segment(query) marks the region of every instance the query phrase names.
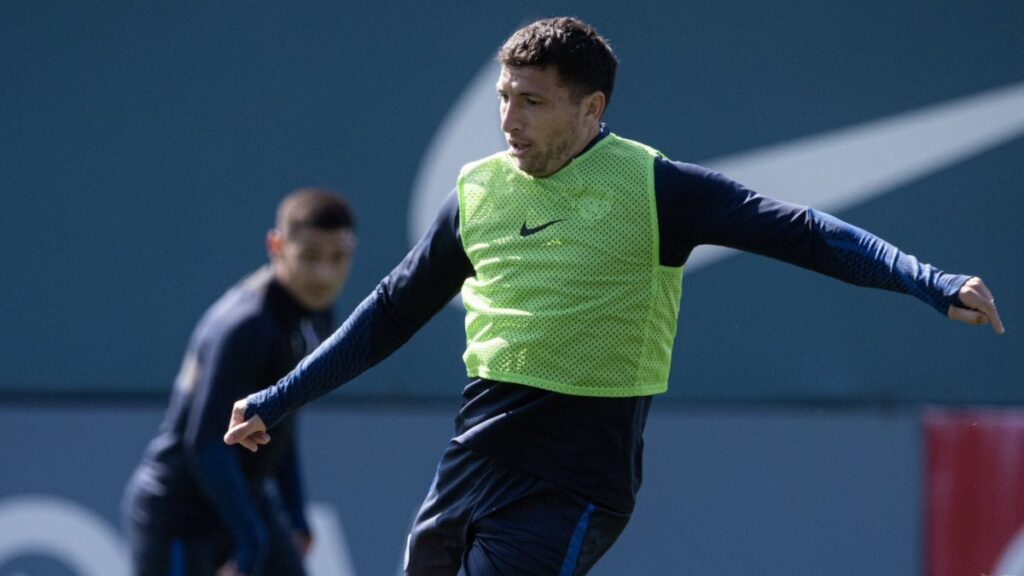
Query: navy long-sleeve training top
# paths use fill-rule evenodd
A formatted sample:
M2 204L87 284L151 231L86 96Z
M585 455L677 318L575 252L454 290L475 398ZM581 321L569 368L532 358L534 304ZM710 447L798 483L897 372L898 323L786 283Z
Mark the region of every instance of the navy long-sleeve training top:
M276 382L332 332L332 312L311 312L302 307L275 278L267 265L230 289L208 309L194 329L158 435L151 441L129 485L126 506L137 523L168 534L201 533L219 525L229 532L236 548L234 557L243 573L258 573L268 549L268 533L260 511L267 507L264 482L274 481L293 529L308 532L295 439L295 418L288 416L275 428L274 445L255 454L223 444L224 425L236 400Z
M873 235L819 211L762 196L723 175L696 165L656 158L654 173L661 265L681 267L696 246L706 244L719 245L768 256L854 284L911 294L944 314L952 303L959 305L958 290L969 277L949 274L923 263ZM504 461L616 511L631 512L642 477L642 437L652 397L596 398L564 395L527 386L472 378L464 389L462 406L456 419L454 440L476 451ZM248 397L247 417L258 414L268 426L290 411L347 382L398 349L460 290L464 279L475 274L460 241L457 194L453 191L446 199L430 229L402 261L357 308L339 330L278 385ZM595 142L609 133L604 127Z

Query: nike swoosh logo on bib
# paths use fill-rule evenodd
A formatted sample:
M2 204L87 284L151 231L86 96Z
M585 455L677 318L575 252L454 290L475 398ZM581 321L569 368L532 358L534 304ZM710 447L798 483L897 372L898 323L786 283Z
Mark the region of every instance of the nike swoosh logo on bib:
M532 228L528 227L525 220L520 230L520 237L526 237L541 231L550 226L556 223L564 221L564 219L556 219L558 220L553 220L539 226Z

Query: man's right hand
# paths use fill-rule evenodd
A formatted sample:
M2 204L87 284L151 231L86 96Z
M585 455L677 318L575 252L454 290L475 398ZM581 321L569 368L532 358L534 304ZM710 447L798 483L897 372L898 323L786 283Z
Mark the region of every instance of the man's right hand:
M234 402L227 432L224 437L224 442L229 445L239 444L252 452L256 452L260 446L269 443L271 437L267 434L265 424L257 414L246 421L245 414L247 405L246 399Z
M1005 330L995 305L994 297L982 280L977 277L972 277L962 286L959 292L959 297L964 307L950 306L947 315L951 319L969 324L978 325L990 324L997 334L1003 334Z

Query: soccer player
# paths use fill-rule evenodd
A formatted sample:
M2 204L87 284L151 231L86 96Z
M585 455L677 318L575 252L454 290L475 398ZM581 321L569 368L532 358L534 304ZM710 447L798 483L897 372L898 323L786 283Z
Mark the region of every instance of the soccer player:
M300 189L286 196L278 206L276 225L267 235L266 244L270 262L231 288L206 311L192 334L171 395L164 421L128 484L123 501L123 520L130 547L134 574L141 576L193 575L200 576L254 575L295 576L305 574L301 560L313 542L305 514L294 418L285 418L275 429L275 448L255 454L231 448L222 443L223 417L238 397L260 390L282 378L334 329L331 306L347 281L355 243L354 219L347 201L335 193L324 189Z
M652 396L666 390L685 262L696 245L717 244L759 253L852 283L912 295L952 319L1004 331L991 294L979 277L946 274L872 235L821 212L764 197L721 174L694 165L671 161L653 148L615 135L601 121L613 91L617 60L603 38L587 24L569 17L536 21L515 32L500 49L497 94L507 150L466 165L428 233L315 353L276 385L235 403L225 441L256 451L271 440L266 430L293 410L348 381L391 354L460 290L466 310L466 365L469 378L452 438L409 536L405 571L411 575L580 575L586 573L625 529L642 477L642 436Z

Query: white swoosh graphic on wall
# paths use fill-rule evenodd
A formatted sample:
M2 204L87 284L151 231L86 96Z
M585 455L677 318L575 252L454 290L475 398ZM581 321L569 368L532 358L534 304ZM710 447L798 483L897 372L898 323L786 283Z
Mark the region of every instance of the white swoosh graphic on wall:
M757 191L782 200L834 212L847 208L967 159L1024 134L1024 82L1013 85L844 128L701 163ZM696 250L687 264L687 272L719 259L733 251L722 248L706 246Z
M771 197L832 212L842 210L962 161L1020 136L1024 131L1024 83L1019 83L848 127L724 157L698 162ZM480 70L444 120L424 156L414 184L408 220L410 240L415 243L429 227L442 200L453 187L461 165L505 148L498 120L498 109L494 86L500 69L496 63L489 63ZM725 248L704 246L697 249L686 264L689 273L734 252Z

